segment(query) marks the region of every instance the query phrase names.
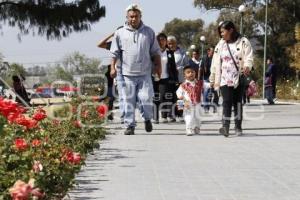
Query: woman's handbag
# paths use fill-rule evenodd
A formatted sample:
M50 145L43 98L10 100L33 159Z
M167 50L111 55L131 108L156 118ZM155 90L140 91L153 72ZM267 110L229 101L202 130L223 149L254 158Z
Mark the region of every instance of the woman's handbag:
M256 96L258 95L258 91L257 86L254 80L251 80L248 87L246 92L247 96L251 97L252 96Z

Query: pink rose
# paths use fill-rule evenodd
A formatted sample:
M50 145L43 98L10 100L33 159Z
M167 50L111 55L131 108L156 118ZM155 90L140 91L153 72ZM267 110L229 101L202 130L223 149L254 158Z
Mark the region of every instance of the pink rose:
M43 170L43 167L40 161L34 161L34 163L32 167L32 170L36 173L38 173Z

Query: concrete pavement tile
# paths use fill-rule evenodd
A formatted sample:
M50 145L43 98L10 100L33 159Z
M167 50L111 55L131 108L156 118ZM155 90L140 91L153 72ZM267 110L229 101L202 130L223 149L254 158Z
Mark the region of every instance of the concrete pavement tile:
M246 136L225 138L216 133L220 124L213 121L206 121L201 128L209 130L203 135L189 137L185 136L184 124L156 124L153 133L145 133L143 129L143 123L138 123L137 135L131 136L124 136L121 129L116 135L109 135L106 140L102 141L100 150L95 151L94 155L89 156L81 172L76 178L79 183L70 193L71 199L140 200L245 200L299 200L300 188L300 147L299 126L300 112L300 105L280 105L275 107L270 106L265 108L265 118L261 120L245 120ZM287 126L295 127L299 128L286 129ZM120 125L114 123L111 127Z

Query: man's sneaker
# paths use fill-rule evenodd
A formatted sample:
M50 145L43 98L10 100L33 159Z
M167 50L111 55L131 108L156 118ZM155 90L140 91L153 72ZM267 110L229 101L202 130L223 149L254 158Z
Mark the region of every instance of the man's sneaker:
M240 128L235 128L235 132L236 136L242 136L243 134L242 129Z
M196 134L200 134L200 128L199 127L195 127L194 130L195 135Z
M163 118L162 121L162 123L168 123L168 119L167 118Z
M194 130L191 128L187 128L186 130L186 134L187 136L191 136L195 134Z
M169 122L176 122L176 119L174 118L169 118Z
M110 113L107 117L107 119L112 121L114 119L113 114L114 113Z
M219 129L219 133L225 136L226 137L230 136L229 135L229 127L222 127Z
M134 132L135 128L133 127L130 127L126 128L126 129L124 133L124 135L134 135Z
M151 132L153 128L152 125L151 120L148 120L144 122L145 124L145 128L146 132Z

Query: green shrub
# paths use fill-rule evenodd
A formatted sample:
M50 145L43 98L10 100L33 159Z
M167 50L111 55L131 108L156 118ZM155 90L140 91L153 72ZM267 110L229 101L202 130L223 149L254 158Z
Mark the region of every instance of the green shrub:
M65 195L67 191L74 183L74 177L84 163L87 153L91 152L94 148L99 146L98 140L104 138L105 134L104 129L99 126L95 127L91 126L84 126L84 124L93 124L102 125L107 109L105 105L100 112L97 105L81 106L78 105L85 105L88 101L78 98L71 102L72 111L68 110L64 107L60 110L56 110L57 113L56 117L61 116L58 114L73 112L71 116L68 120L63 120L51 119L47 116L45 111L39 108L29 115L25 115L19 106L11 104L10 111L7 108L6 100L0 99L0 178L0 199L11 199L11 195L9 189L13 187L17 192L21 182L28 183L30 179L35 180L34 188L32 187L32 196L34 193L34 189L39 189L40 193L44 194L43 199L60 199Z

